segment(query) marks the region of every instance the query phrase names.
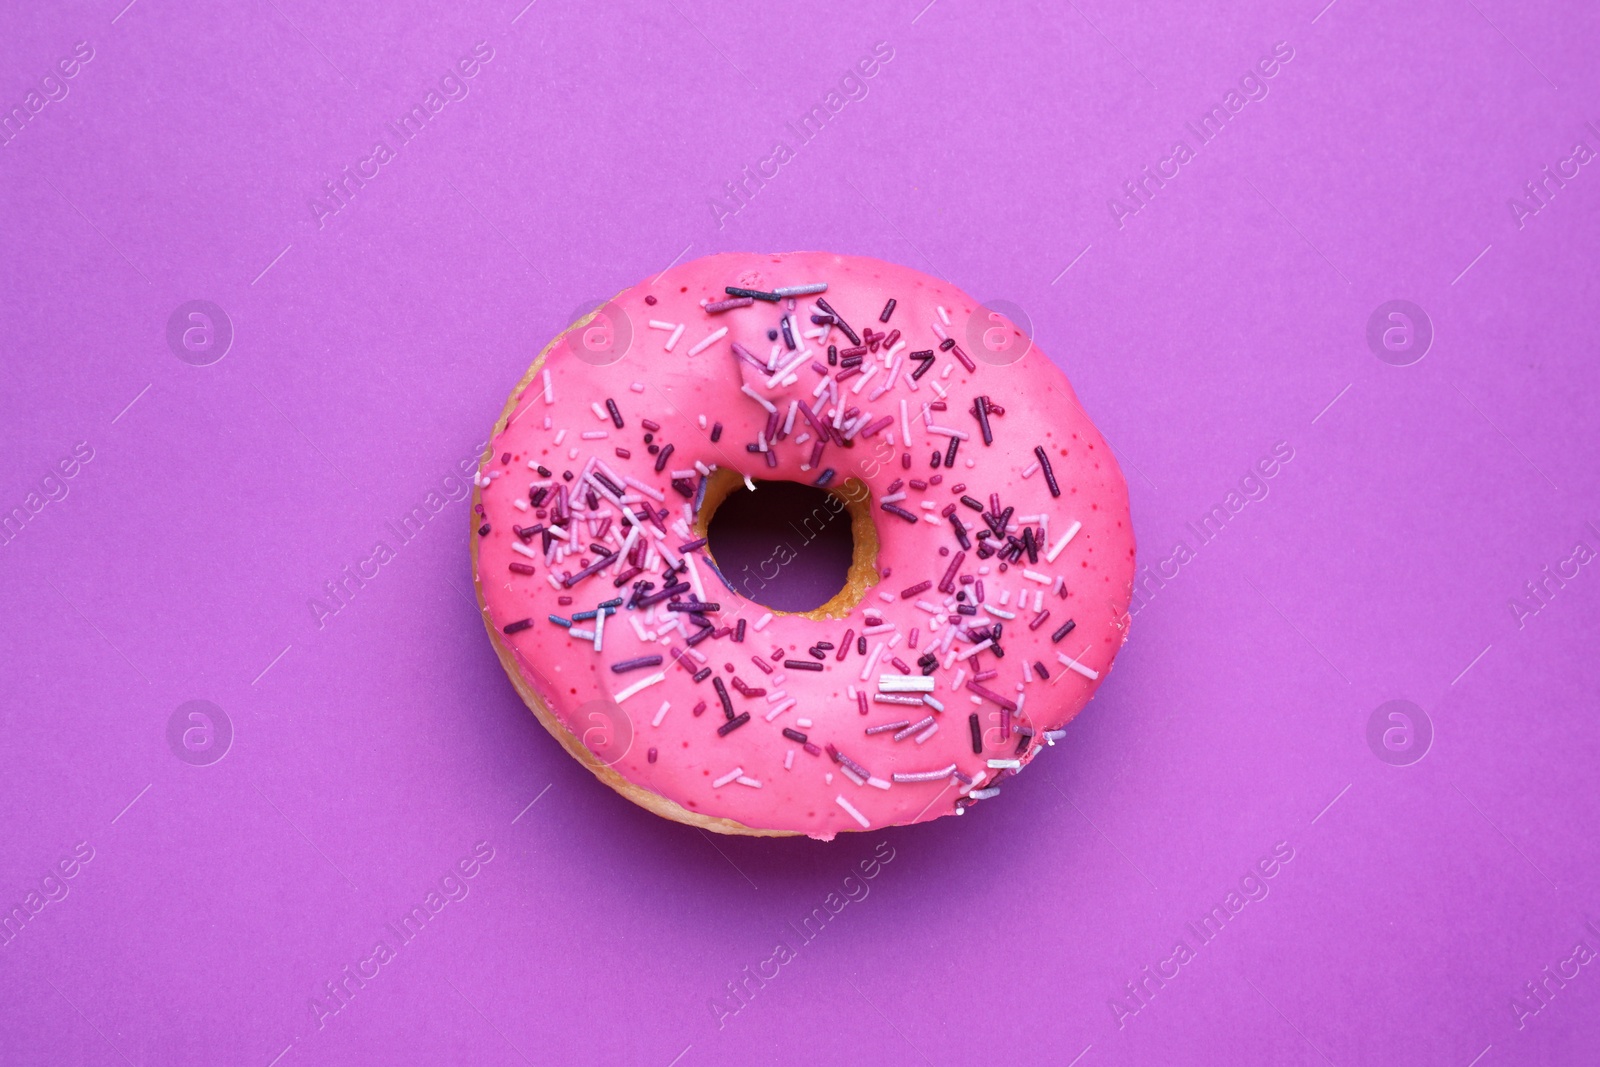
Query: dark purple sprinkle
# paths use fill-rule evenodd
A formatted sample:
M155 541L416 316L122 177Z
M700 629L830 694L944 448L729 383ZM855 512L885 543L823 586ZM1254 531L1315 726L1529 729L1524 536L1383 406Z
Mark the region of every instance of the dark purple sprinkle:
M917 523L919 520L917 516L896 504L886 502L879 505L882 510L895 515L913 524Z
M721 677L716 675L713 679L713 685L724 711L725 719L730 720L734 719L736 714L729 695Z
M1074 620L1069 619L1057 630L1052 635L1052 643L1058 642L1070 633L1074 629L1076 625Z
M662 448L657 457L654 470L658 473L664 471L671 453L675 450L675 446L669 443Z
M653 746L648 749L647 756L648 763L654 764L657 760L658 756L658 751L656 747Z
M1060 497L1061 493L1047 454L1042 446L1035 446L1033 450L1035 455L1038 460L1050 490L1052 497Z
M711 675L712 671L710 667L704 667L692 675L692 681L698 683L703 681L706 677ZM704 701L701 705L701 710L704 711ZM697 711L696 714L701 713Z
M725 736L734 730L749 722L751 717L749 712L743 712L736 717L727 721L718 728L717 732L719 736Z
M663 657L659 654L643 656L612 664L610 668L614 673L623 673L633 670L662 665Z
M620 429L624 427L624 421L614 400L608 397L605 401L605 406L615 427Z
M777 294L739 287L727 286L724 291L730 296L739 297L748 297L768 302L776 303L781 299Z
M813 485L820 487L824 487L831 483L836 473L832 467L824 470L818 478L814 480Z
M979 424L983 441L986 446L992 445L993 437L991 426L988 417L988 397L980 394L974 402L973 413Z
M708 624L691 636L687 638L685 642L687 646L692 647L709 637L714 633L715 628Z
M981 755L983 751L983 741L979 715L975 712L969 714L969 726L973 750L974 754Z
M1050 612L1048 608L1046 608L1028 624L1030 631L1035 630L1040 626L1048 619Z
M887 302L879 318L880 323L885 323L889 322L891 316L898 302L893 298L890 298Z
M747 622L742 618L738 620L732 639L735 643L742 643L745 639Z
M862 342L861 338L826 301L820 295L815 302L820 309L832 317L839 329L849 337L853 345L859 346Z
M808 739L806 734L791 728L784 728L782 732L783 736L798 743L805 744Z
M948 517L954 528L955 535L963 550L969 550L972 546L966 527L961 521L959 516L952 512Z
M720 439L723 428L721 422L715 422L711 430L710 439L712 443L717 443Z
M485 536L491 531L491 527L489 523L485 522L478 528L478 533L480 537Z
M975 372L976 366L967 354L958 346L952 344L951 349L952 354L958 359L969 373Z
M836 366L838 363L838 353L837 346L833 345L829 345L827 358L829 366Z
M517 633L530 628L533 624L533 620L530 617L504 625L503 629L503 633L509 635Z
M858 637L856 645L857 654L865 657L867 648L867 639L864 635Z
M530 564L513 561L509 563L510 570L514 573L528 575L535 573L535 568Z
M944 457L944 466L951 469L954 465L957 449L961 440L959 437L952 436L949 441L948 449Z
M784 316L780 321L780 326L786 347L791 351L795 350L797 346L794 339L788 316Z
M702 538L679 545L677 550L681 553L692 551L701 548L707 544L707 538Z
M784 659L783 666L788 669L811 671L821 672L824 668L823 663L803 660Z

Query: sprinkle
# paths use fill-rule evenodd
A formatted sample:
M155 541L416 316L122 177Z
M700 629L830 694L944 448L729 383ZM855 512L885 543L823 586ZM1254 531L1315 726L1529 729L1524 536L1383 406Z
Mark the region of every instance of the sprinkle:
M1075 520L1065 533L1046 553L1046 561L1053 563L1058 555L1062 552L1081 529L1081 522Z
M871 824L867 818L858 810L841 794L836 796L836 803L855 819L863 828L870 828Z
M719 736L724 736L736 729L749 722L751 717L749 712L743 712L739 716L724 723L718 728L717 732Z
M614 400L608 397L605 401L605 407L614 426L619 429L624 427L624 421Z
M914 738L916 744L921 745L939 730L939 724L936 722L929 726L921 733Z
M797 660L787 659L783 661L783 666L788 669L811 671L821 672L825 666L819 662L807 660Z
M660 320L651 319L647 321L649 327L669 332L673 330L676 324Z
M615 673L622 673L641 668L661 665L663 658L660 654L643 656L613 664L609 668Z
M903 674L880 674L879 679L879 691L883 693L922 692L932 692L934 688L934 679L930 676Z
M664 701L654 716L651 723L652 727L659 727L670 707L670 701Z
M985 640L966 649L959 651L954 654L954 658L958 661L963 661L972 656L987 649L993 645L993 639L985 639Z
M773 617L772 613L768 612L762 615L753 625L753 629L757 632L762 631L771 621Z
M685 324L677 324L663 348L669 353L681 337L685 328Z
M776 297L796 297L825 292L828 288L827 283L810 283L801 285L777 288L773 292Z
M651 675L615 694L613 699L619 703L648 687L664 680L666 672L662 671Z
M1057 653L1058 660L1070 669L1091 680L1099 679L1099 673L1093 669L1061 653Z
M967 795L975 800L984 800L999 795L1001 790L997 787L989 787L982 789L977 789L972 791Z
M1017 708L1017 704L1009 699L982 686L975 680L971 680L966 683L966 689L975 694L998 705L1005 710L1015 712Z
M709 314L718 314L730 310L749 306L754 302L752 297L735 297L727 300L712 303L705 305L704 310Z
M762 406L769 414L776 413L778 409L768 400L753 389L747 384L741 386L741 391Z
M933 725L935 720L931 714L918 722L905 728L894 734L893 740L897 742L903 741L906 737L923 730L929 725Z
M514 634L530 628L533 624L532 618L526 618L505 625L502 632L507 635Z
M1066 636L1074 629L1076 624L1074 620L1069 619L1057 630L1053 633L1051 639L1054 644Z
M762 788L762 781L742 775L735 779L736 783L753 788Z
M969 727L974 754L982 754L983 748L982 732L978 713L969 713Z
M728 334L728 327L724 326L716 330L689 349L687 355L691 357L697 355Z
M519 541L514 541L509 544L512 550L533 559L540 559L541 555Z
M712 788L720 788L735 781L743 775L743 771L742 767L736 767L731 771L712 782Z
M868 727L864 730L867 735L875 735L881 733L898 731L910 726L910 720L901 720L896 722Z
M988 759L987 766L992 769L1020 769L1022 761L1014 759Z
M775 303L780 299L779 294L738 287L728 286L724 289L729 296L746 297Z
M850 339L852 344L858 346L862 344L861 338L825 300L820 297L816 301L817 307L825 313L831 316L840 330Z
M896 773L892 775L893 781L900 783L911 783L936 781L949 778L956 771L956 764L951 764L950 766L939 770L920 772Z
M897 305L897 301L891 297L887 302L879 317L880 324L889 322L891 316Z
M1039 462L1052 496L1058 498L1062 495L1045 449L1041 446L1035 446L1033 452Z
M951 320L949 315L945 308L942 305L937 307L937 311L941 319L943 324L947 326L951 325Z

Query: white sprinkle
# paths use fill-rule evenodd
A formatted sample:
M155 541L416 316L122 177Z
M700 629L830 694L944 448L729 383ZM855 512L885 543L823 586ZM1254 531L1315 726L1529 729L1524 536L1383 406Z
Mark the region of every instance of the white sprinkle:
M1096 680L1099 676L1097 671L1061 653L1057 653L1058 660L1072 670L1091 680Z
M515 497L512 501L513 505L523 512L529 510L529 505L528 501L520 497Z
M784 764L785 770L791 770L794 756L794 750L792 748L786 751Z
M755 391L750 385L746 384L741 386L741 391L761 405L768 413L774 413L778 410L775 405Z
M705 350L728 333L728 327L722 326L689 349L687 355L692 357Z
M868 819L858 810L841 794L836 796L836 803L855 819L863 828L870 828L871 825Z
M711 783L713 788L720 788L730 783L735 781L743 775L743 771L742 767L737 767L726 774L716 779Z
M808 284L778 288L773 290L774 295L782 297L794 297L826 292L828 283L808 283Z
M648 687L663 681L666 675L664 670L651 675L615 694L613 699L619 703Z
M943 703L932 696L931 693L925 693L922 698L924 704L938 712L941 712L945 709Z
M1043 585L1049 585L1052 579L1047 575L1028 569L1024 569L1023 574L1025 578L1039 583ZM1026 596L1025 592L1019 595L1019 605L1022 596Z
M992 605L985 603L983 607L985 611L994 616L1008 620L1016 618L1016 613L997 608Z
M572 627L567 629L567 633L570 638L577 640L592 641L594 634L592 630L582 628Z
M636 393L643 393L645 389L644 383L636 381L630 384L630 390Z
M1056 558L1067 546L1081 528L1081 522L1075 520L1059 540L1046 554L1047 562L1053 562Z
M749 787L758 788L762 788L762 782L756 779L744 775L740 775L734 780L739 784Z
M585 431L581 433L581 439L586 440L596 440L608 438L608 431L598 430L596 431Z
M992 769L1020 769L1021 765L1020 760L1012 759L988 759L987 766Z
M670 707L670 701L664 701L654 716L651 723L652 727L659 727Z
M945 308L942 306L937 306L937 310L944 325L948 326L952 323L949 315Z
M609 421L609 416L606 410L597 402L592 402L591 407L592 410L600 421Z
M778 716L797 703L797 698L789 698L782 703L778 705L766 714L765 721L771 722Z
M753 625L753 629L757 632L761 631L771 622L773 615L769 612L762 615Z
M539 559L540 555L518 540L510 542L511 549L531 559Z
M954 653L955 660L962 661L992 646L993 642L991 638L960 651Z
M873 776L866 779L866 784L880 789L889 790L891 783L883 779Z
M808 718L801 718L796 720L796 725L803 729L812 727L812 720Z
M934 678L930 676L891 674L880 674L878 686L880 692L887 693L910 692L933 692L935 683Z
M675 329L677 324L660 320L650 319L648 322L649 327L670 332Z
M558 431L553 440L553 444L559 446L563 441L567 432L566 428L564 428Z
M1035 461L1021 471L1021 477L1025 479L1030 478L1033 474L1039 470L1040 465Z
M876 665L878 660L884 649L884 644L879 642L872 650L860 675L860 680L865 681L869 678Z
M915 743L920 745L931 737L939 729L939 725L936 721L925 730L914 738Z

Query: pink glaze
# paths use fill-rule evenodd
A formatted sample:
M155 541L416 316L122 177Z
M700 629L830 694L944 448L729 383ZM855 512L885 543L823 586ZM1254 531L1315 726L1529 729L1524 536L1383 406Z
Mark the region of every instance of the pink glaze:
M827 839L842 831L922 821L958 811L1017 771L989 760L1031 762L1090 699L1126 636L1135 551L1125 483L1109 447L1081 409L1064 375L1036 348L1006 366L1001 356L1027 339L962 292L920 272L866 258L804 252L778 255L720 254L680 265L621 294L591 323L552 348L546 361L552 398L539 374L514 401L512 423L493 442L480 476L479 578L494 629L531 618L532 624L507 636L527 681L562 722L626 778L700 815ZM647 579L662 589L661 550L690 542L691 502L670 484L670 474L698 463L757 478L815 483L825 468L868 484L878 536L880 581L845 618L822 620L775 613L760 632L754 626L768 610L739 596L721 581L704 548L689 551L699 586L672 598L718 602L717 626L747 622L745 641L714 635L693 646L705 661L675 660L697 625L658 606L620 609L605 620L602 652L546 617L590 610ZM728 300L726 285L764 290L826 282L822 297L855 331L902 332L888 366L881 341L861 365L877 368L859 392L860 373L838 384L846 407L871 413L850 449L830 441L816 467L809 466L818 432L801 413L765 454L745 450L768 426L768 413L741 385L769 399L784 420L795 398L831 422L829 395L813 398L829 343L847 351L853 344L836 325L825 340L812 339L816 294L707 314L703 304ZM575 552L553 560L536 534L521 554L513 527L552 522L529 506L530 484L566 485L581 507L587 469L596 457L617 477L637 480L663 501L626 484L628 508L668 509L663 530L642 519L635 540L656 549L649 568L615 588L612 579L628 565L620 559L565 589L552 586L597 560L592 541L618 549L630 526L601 492L596 517L568 520ZM1011 513L1009 533L1022 537L1019 519L1048 516L1036 563L966 554L959 573L982 582L985 601L976 615L961 615L938 586L960 546L944 511L950 503L973 539L986 522L961 496L989 505L992 492ZM920 676L918 656L938 652L932 696L944 710L873 701L895 655ZM733 341L766 365L775 347L766 334L788 313L809 356L798 363L788 386L737 357ZM942 399L949 407L928 413L934 425L964 431L953 470L929 465L951 440L928 427L922 405ZM591 715L596 699L612 697L662 671L664 677L620 701L626 724ZM1003 622L1003 659L988 651L951 659L977 645L963 633ZM891 482L943 478L897 502L916 522L882 509ZM870 611L892 628L869 636L866 658L851 645L837 658L846 629L862 634ZM661 474L645 443L642 418L660 423L653 442L674 447ZM719 735L726 719L712 678L722 679L735 713L750 712L750 721ZM993 443L985 446L973 405L980 393L1005 411L990 416ZM814 661L807 648L831 641L821 673L785 669L782 659ZM867 728L933 717L932 736ZM662 665L613 674L610 665L657 653ZM952 765L976 787L953 775L928 781L895 781L893 776L941 771ZM935 362L917 382L907 353L932 349ZM1052 497L1034 447L1046 453L1061 493ZM1051 563L1045 557L1075 522L1082 526ZM978 714L984 752L975 754L968 716ZM614 400L625 427L590 409ZM779 335L778 368L796 360ZM691 356L692 349L724 326L729 332ZM1031 630L1039 593L1048 619ZM887 325L879 317L890 297L898 302ZM809 747L784 736L786 727L806 734ZM957 350L940 349L940 330L957 341ZM858 785L851 765L868 770L872 780ZM1051 638L1069 618L1077 625L1056 642ZM925 582L933 587L902 599L901 591ZM713 672L697 684L690 673L704 665ZM971 604L977 585L956 583ZM912 425L907 448L901 400Z

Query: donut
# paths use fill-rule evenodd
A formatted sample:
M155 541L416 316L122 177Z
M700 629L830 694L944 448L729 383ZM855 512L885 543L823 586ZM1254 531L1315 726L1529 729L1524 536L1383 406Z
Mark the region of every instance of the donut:
M470 542L477 597L495 651L519 695L567 751L623 796L666 818L724 834L816 837L933 820L989 799L1053 744L1102 683L1127 635L1135 550L1125 482L1114 456L1061 373L1033 344L1019 314L979 303L941 279L870 258L800 251L792 254L719 253L669 268L586 313L545 347L509 397L475 476ZM719 568L708 525L722 502L784 481L811 488L849 529L852 549L842 589L811 611L781 611L764 605L758 573Z

